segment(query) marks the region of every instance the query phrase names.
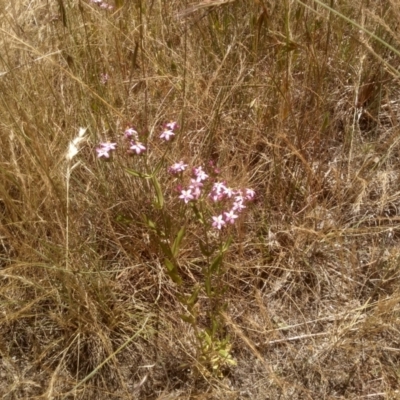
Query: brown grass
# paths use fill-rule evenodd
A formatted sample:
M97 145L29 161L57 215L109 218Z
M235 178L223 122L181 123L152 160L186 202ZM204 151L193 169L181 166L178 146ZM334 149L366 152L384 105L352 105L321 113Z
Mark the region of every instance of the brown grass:
M227 1L209 5L177 1L118 1L112 13L84 0L34 1L0 1L0 3L0 303L0 396L8 399L399 399L400 362L399 137L399 57L393 50L314 1ZM120 141L124 128L131 123L144 133L151 147L150 164L164 152L156 140L160 124L176 118L182 128L169 156L170 162L183 159L197 165L214 159L226 180L256 189L257 199L237 226L234 241L226 259L227 311L224 316L237 364L218 379L196 373L195 333L179 318L183 306L176 300L177 287L167 276L157 251L150 244L140 216L150 208L145 185L124 171L143 161L124 157L122 152L110 164L98 161L94 149L100 140ZM400 4L395 0L324 2L396 49L399 45ZM181 258L188 286L196 285L199 251L193 238L199 233L193 224L192 238L183 243ZM79 153L70 163L64 158L70 142L82 127L89 128ZM111 79L102 86L99 75L106 72ZM199 298L199 313L204 312L205 299Z

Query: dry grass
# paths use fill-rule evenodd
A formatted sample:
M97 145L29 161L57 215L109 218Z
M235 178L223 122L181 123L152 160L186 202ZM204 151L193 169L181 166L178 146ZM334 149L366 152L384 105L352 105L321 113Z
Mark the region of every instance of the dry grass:
M0 395L5 399L400 399L400 255L399 172L400 142L399 57L391 49L313 1L220 1L194 5L183 1L116 1L121 8L109 13L86 1L0 1L0 286ZM198 163L215 160L227 180L256 189L257 200L240 223L227 258L226 328L231 336L237 366L225 371L225 377L216 379L197 374L193 331L178 318L182 307L176 300L176 287L168 278L156 252L146 239L146 229L138 222L148 206L145 186L124 172L134 161L120 157L110 164L97 161L94 149L99 140L119 140L126 125L134 124L152 143L150 163L163 152L154 139L161 123L177 118L183 129L172 147L171 161L181 159ZM366 1L325 2L396 49L399 45L400 4L396 0ZM196 243L185 241L181 259L189 286L196 283ZM64 156L80 127L87 127L86 139L72 164ZM106 71L110 81L102 86L99 76Z

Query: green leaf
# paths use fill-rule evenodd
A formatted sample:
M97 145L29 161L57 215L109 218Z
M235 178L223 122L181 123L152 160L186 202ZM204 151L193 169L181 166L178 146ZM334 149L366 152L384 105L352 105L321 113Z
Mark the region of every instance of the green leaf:
M221 264L223 258L223 254L221 252L214 260L211 265L210 268L210 272L213 273L218 270Z
M124 225L130 225L133 221L133 219L123 214L118 214L116 217L116 222L117 222Z
M171 221L171 217L168 213L164 213L164 217L165 235L167 237L171 237L171 228L173 225Z
M132 175L138 177L142 177L142 174L136 171L128 169L126 169L127 172Z
M228 351L225 349L219 349L218 351L219 355L223 357L223 358L227 358L230 357L229 351Z
M180 317L183 321L193 325L195 322L195 320L193 316L189 315L185 315L181 314Z
M188 203L191 204L193 210L198 221L202 224L204 224L204 217L202 213L198 209L194 203Z
M196 287L192 295L187 299L186 303L189 307L193 307L195 303L196 304L198 300L198 296L200 289L200 287Z
M162 166L164 162L164 156L158 163L152 173L153 177L154 176L158 173Z
M174 257L169 246L170 245L168 245L158 238L158 243L163 252L165 256L171 258L171 259L174 258Z
M212 293L211 288L211 277L209 276L208 275L205 279L205 287L206 293L208 297L211 297Z
M170 272L174 270L176 268L175 266L170 260L166 259L164 261L168 271Z
M155 231L157 231L156 224L145 215L143 215L143 218L147 226L151 229Z
M182 280L177 269L176 265L173 264L170 260L166 259L165 258L164 262L167 269L167 273L173 281L179 285L182 283Z
M218 353L222 359L223 357L223 359L226 364L235 366L237 364L235 360L232 357L229 351L224 349L220 349L218 352Z
M156 192L157 198L157 207L160 209L162 209L164 204L164 200L160 184L155 176L152 176L152 182Z
M201 287L197 285L194 289L193 293L189 296L180 295L176 295L181 304L182 304L189 307L188 308L192 315L196 314L194 310L193 309L194 305L197 303L198 299L198 295L200 291Z
M207 331L203 331L203 333L202 337L205 343L209 346L211 346L212 342L211 338Z
M229 237L226 242L222 245L222 250L221 248L222 253L225 253L229 248L232 242L232 236L229 236Z
M153 176L146 174L140 173L140 172L129 169L126 169L126 172L133 176L145 179L149 179Z
M180 285L182 284L182 280L177 270L175 270L169 273L168 274L172 280L174 282L178 285Z
M236 366L237 364L236 360L233 360L235 359L228 357L230 358L225 359L225 363L227 363L229 365Z
M183 226L179 231L176 237L172 246L172 253L174 257L177 257L179 250L181 242L185 234L185 226Z

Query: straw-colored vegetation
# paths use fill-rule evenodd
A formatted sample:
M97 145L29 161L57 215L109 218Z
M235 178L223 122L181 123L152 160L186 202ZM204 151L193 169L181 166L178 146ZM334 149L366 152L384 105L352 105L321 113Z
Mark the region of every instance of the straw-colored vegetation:
M368 1L263 0L211 1L198 5L181 0L118 0L111 11L85 0L0 0L0 347L0 397L4 399L394 399L400 398L400 249L399 245L400 163L399 33L400 3L396 0ZM176 295L200 282L198 237L202 235L199 225L188 223L189 236L182 241L179 262L183 285L176 285L170 277L141 217L151 208L155 196L141 180L125 172L139 163L155 163L167 147L158 140L161 124L176 119L181 127L167 154L167 163L182 160L195 166L214 161L221 170L221 176L236 187L252 187L258 194L232 229L233 242L225 256L223 328L228 335L236 365L225 366L217 374L207 373L199 364L195 332L180 316L186 311ZM127 157L121 145L109 163L97 158L95 150L100 141L120 142L127 126L135 126L149 149L148 156ZM67 158L68 147L81 128L87 128L75 156ZM206 324L207 301L202 291L196 306L200 324ZM174 192L174 182L164 172L165 194Z

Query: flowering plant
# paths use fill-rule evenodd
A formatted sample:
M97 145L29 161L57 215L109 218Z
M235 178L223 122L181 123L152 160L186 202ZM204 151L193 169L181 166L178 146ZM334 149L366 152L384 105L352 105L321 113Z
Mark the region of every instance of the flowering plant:
M224 271L223 266L224 257L232 241L232 228L249 202L255 198L254 190L247 188L232 188L223 180L219 179L220 171L211 161L207 166L194 166L190 168L182 159L166 167L166 157L169 148L153 170L143 163L144 171L128 169L127 172L139 179L143 179L151 183L155 199L152 214L143 214L143 221L150 231L153 240L159 249L166 272L179 289L177 298L187 311L180 317L192 326L198 340L198 360L204 369L218 374L224 365L235 364L230 352L230 339L223 334L222 312L226 306L223 301L224 286L222 280ZM187 209L202 228L203 238L198 240L199 248L205 261L201 266L203 281L202 285L188 288L179 262L179 254L182 242L187 235L190 220L187 216ZM171 218L174 209L165 205L164 196L169 194L163 190L159 180L163 166L171 178L163 177L176 185L177 193L172 198L178 209L184 211L179 213L179 218ZM147 147L140 141L139 134L134 128L128 127L123 135L128 146L128 153L137 156L147 153ZM208 315L209 323L207 327L200 327L196 304L201 293L209 300ZM176 135L179 126L175 121L164 125L160 139L169 143ZM110 153L116 150L117 143L103 142L96 149L98 158L110 160ZM177 226L172 225L171 220L178 221Z

